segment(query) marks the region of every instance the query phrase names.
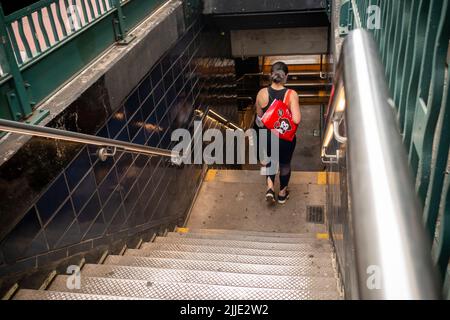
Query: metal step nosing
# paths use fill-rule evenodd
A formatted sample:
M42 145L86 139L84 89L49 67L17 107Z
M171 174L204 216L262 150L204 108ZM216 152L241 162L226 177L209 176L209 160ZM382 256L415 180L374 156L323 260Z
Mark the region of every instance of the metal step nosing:
M332 251L315 252L314 250L300 250L294 251L270 250L246 248L219 246L191 245L193 244L162 243L164 242L154 243L147 242L142 245L140 250L152 250L171 251L194 252L214 253L233 254L252 256L275 257L299 257L311 255L321 258L332 256Z
M127 296L141 298L164 299L196 299L201 300L206 299L210 300L235 299L257 300L280 299L284 300L297 299L339 299L337 292L319 292L296 290L287 290L260 288L255 288L235 287L211 285L176 283L165 283L137 280L117 279L90 277L83 277L80 288L72 290L67 288L66 284L68 276L58 276L53 283L50 290L53 291L64 292L71 291L79 293L96 294L101 293L102 295Z
M134 266L141 267L150 267L164 269L164 268L175 269L199 270L212 271L217 271L235 273L262 274L270 275L309 276L334 276L335 272L332 266L322 266L313 264L309 265L297 266L268 265L235 263L231 262L206 261L186 260L180 260L160 258L153 258L126 256L118 256L110 255L103 264L110 265Z
M195 234L199 233L200 234L233 234L240 235L259 236L263 237L286 238L301 238L305 237L314 236L314 234L308 233L285 233L271 232L249 231L221 229L210 229L192 228L188 228L188 233L190 234L194 233Z
M329 243L323 240L319 240L313 243L298 243L300 244L284 243L256 242L250 241L227 240L207 239L181 238L157 237L154 242L157 243L168 243L191 244L195 244L209 246L222 246L231 247L250 248L270 250L289 251L303 250L308 249L316 252L321 250L324 251L326 250L331 252L331 247Z
M268 275L241 274L222 272L195 270L185 270L165 269L123 266L109 265L86 265L81 276L121 279L142 280L164 282L175 282L220 285L244 287L282 289L301 290L313 290L322 291L337 290L337 282L335 277L319 277L297 276Z
M56 291L40 290L24 289L20 289L13 298L13 300L138 300L138 298L129 297L123 296L105 295L89 294L82 293L64 292Z
M190 233L182 233L172 232L167 234L167 237L174 238L181 238L204 239L229 240L246 241L253 242L276 243L307 243L319 241L317 239L311 236L307 237L297 238L289 237L291 238L271 237L264 237L249 235L225 234L212 234Z
M332 267L331 254L328 258L302 257L293 258L289 257L277 257L257 256L253 256L230 254L203 253L175 251L152 250L140 249L128 249L124 256L143 257L163 258L185 260L231 262L246 264L258 264L294 266L312 262L321 262Z

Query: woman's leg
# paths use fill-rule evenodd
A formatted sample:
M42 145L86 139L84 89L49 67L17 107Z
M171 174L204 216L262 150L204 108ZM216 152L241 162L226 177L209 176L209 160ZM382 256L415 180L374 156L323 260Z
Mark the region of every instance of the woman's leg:
M280 163L280 193L278 193L282 196L285 196L288 188L291 175L291 163L283 164Z
M279 195L283 197L286 196L289 183L291 176L291 162L292 158L296 145L296 138L292 142L282 141L280 145L280 191Z
M271 190L274 191L275 187L275 175L272 168L272 165L274 165L274 161L271 158L272 152L271 148L272 148L271 138L272 140L272 134L270 130L264 129L260 129L259 133L264 133L266 138L266 143L263 149L263 165L265 168L264 174L266 177L267 190Z
M267 188L269 190L274 190L275 188L275 180L276 176L274 175L268 175L266 176ZM271 164L266 165L266 169L267 168L271 166Z

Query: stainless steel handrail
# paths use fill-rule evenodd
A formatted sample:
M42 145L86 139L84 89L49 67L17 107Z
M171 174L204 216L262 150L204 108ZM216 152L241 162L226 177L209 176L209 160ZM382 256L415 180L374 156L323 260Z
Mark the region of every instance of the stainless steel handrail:
M349 34L344 43L335 79L335 89L342 86L345 93L345 112L341 112L346 124L347 139L341 140L345 145L348 173L349 215L354 234L352 241L355 246L355 255L358 291L360 299L439 299L439 288L431 257L431 245L422 222L420 209L409 169L405 150L393 110L389 102L390 97L377 47L370 33L362 29L358 29ZM335 92L331 100L328 125L333 126L337 116L338 100L338 93ZM369 282L374 279L380 283L372 287ZM323 145L324 151L329 146Z
M179 156L172 154L171 150L162 149L125 142L81 133L62 130L54 128L32 125L24 123L0 119L0 131L2 131L19 134L53 139L98 146L101 147L117 148L128 152L142 154L152 156L160 156L173 158L177 158Z
M74 132L53 128L34 125L8 120L0 119L0 131L52 139L85 144L99 146L98 154L99 158L104 161L107 157L115 154L116 148L127 152L147 155L150 156L160 156L172 158L173 163L181 163L182 156L174 153L170 150L146 146L112 139ZM200 121L203 121L209 114L213 114L216 120L221 122L227 126L230 126L237 130L243 130L222 116L212 110L208 107L202 114ZM105 148L113 148L112 151Z
M205 111L202 111L197 109L196 112L201 115L202 115L202 120L206 118L207 117L209 117L217 121L222 123L226 128L231 129L242 131L244 131L242 128L230 121L229 121L223 116L209 107L207 107Z

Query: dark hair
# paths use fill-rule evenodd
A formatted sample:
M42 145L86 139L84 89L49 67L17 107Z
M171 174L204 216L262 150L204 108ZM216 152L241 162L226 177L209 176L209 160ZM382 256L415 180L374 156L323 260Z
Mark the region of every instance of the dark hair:
M288 66L283 62L277 62L273 64L271 70L271 81L275 83L282 83L285 79L288 74Z

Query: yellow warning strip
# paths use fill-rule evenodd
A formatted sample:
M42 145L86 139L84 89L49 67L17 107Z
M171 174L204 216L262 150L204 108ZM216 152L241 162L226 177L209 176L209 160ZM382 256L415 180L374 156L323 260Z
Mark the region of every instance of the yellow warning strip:
M326 233L317 233L316 236L317 239L320 240L327 240L329 239L329 235Z
M326 240L330 239L330 238L329 234L325 233L316 233L316 239L321 240ZM333 239L336 240L343 240L343 234L333 234Z
M327 183L327 173L325 172L318 172L317 177L317 184L320 185L326 185Z
M179 233L187 233L189 232L189 228L183 228L177 227L176 232Z
M211 169L206 173L205 180L205 182L209 182L214 180L217 174L217 170Z

